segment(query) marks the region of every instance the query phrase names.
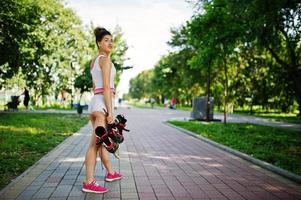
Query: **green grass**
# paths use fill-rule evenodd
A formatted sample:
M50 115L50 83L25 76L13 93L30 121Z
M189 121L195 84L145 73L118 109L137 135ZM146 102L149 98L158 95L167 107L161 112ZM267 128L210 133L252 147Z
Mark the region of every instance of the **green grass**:
M271 121L288 122L288 123L301 124L301 117L295 116L298 114L294 113L285 113L273 112L269 113L263 112L256 112L252 114L251 114L247 111L236 111L233 113L237 114L249 116L253 116L260 117L267 119L270 119Z
M294 131L284 129L252 124L229 124L225 125L221 123L216 123L202 124L198 121L183 122L181 121L170 121L170 123L196 133L217 142L252 156L258 159L262 160L297 174L301 175L301 133Z
M255 114L255 116L259 117L268 118L274 121L285 122L297 124L301 124L301 119L300 115L298 118L295 114L286 114L278 113L280 114L274 113L261 113L259 114Z
M75 108L71 108L71 107L70 103L66 102L63 104L56 102L52 102L54 103L48 103L44 105L34 105L34 106L30 104L29 107L30 110L45 110L49 109L64 110L76 110ZM18 106L18 110L26 110L25 105L24 107L23 102L22 100ZM8 102L1 102L0 105L0 110L3 110L8 108L4 105Z
M177 109L181 110L190 111L191 112L192 111L192 107L188 106L177 105Z
M149 109L153 109L152 108L150 103L144 103L131 101L130 103L129 101L129 105L133 106L137 108ZM156 105L155 103L154 108L163 107L161 106L157 104Z
M88 122L88 118L81 118L77 115L63 114L49 114L27 113L0 113L0 188L2 188L9 183L12 179L16 177L37 161L44 155L60 143L66 138L79 129Z
M35 106L31 108L34 110L47 110L51 109L60 110L77 110L73 108L72 108L69 106Z

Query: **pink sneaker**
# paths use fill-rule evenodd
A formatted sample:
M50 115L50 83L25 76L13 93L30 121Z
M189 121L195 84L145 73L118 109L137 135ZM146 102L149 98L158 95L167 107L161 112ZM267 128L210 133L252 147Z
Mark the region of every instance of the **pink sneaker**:
M110 182L116 180L122 179L124 177L122 175L116 172L113 174L108 173L105 179L106 181Z
M98 184L94 179L90 184L84 183L83 182L83 186L82 190L83 192L96 193L104 193L108 192L108 189L99 185Z

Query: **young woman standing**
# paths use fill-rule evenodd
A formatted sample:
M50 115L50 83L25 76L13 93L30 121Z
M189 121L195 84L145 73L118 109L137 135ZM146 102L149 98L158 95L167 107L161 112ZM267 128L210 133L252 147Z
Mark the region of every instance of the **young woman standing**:
M114 86L114 79L116 70L109 57L113 46L113 41L111 33L105 29L97 27L94 31L96 39L96 44L98 48L98 54L91 64L90 69L92 77L94 94L89 105L89 117L93 127L93 131L90 143L85 156L86 176L86 180L83 184L82 190L85 192L100 193L104 193L108 191L108 189L99 185L94 178L94 172L96 163L97 151L107 171L105 181L114 181L122 178L122 175L114 171L110 162L108 151L114 150L115 146L110 141L107 136L106 129L107 124L111 124L113 121L113 107L115 91ZM97 145L98 140L97 136L100 136L104 144Z

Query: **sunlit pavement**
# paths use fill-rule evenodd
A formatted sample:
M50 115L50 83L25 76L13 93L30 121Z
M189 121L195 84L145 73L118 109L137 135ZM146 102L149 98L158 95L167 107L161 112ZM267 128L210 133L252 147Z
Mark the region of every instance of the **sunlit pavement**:
M92 128L90 124L86 125L79 131L59 145L0 192L0 199L182 199L266 199L301 199L301 187L297 184L256 166L186 134L161 122L174 118L180 118L189 117L187 112L174 110L150 109L118 108L114 114L124 113L129 120L128 127L131 131L125 135L125 142L121 145L119 161L111 155L111 160L116 171L120 171L124 176L122 180L109 183L103 181L106 172L98 161L96 168L96 180L102 185L108 187L110 191L104 195L98 194L86 194L81 191L82 180L85 180L84 157L89 140L92 133Z

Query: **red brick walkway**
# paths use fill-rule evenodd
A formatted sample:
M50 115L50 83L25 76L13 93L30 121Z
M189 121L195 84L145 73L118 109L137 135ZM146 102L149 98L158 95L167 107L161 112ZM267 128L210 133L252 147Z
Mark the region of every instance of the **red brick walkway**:
M230 199L262 199L266 200L273 199L301 199L301 186L296 184L223 151L162 123L163 121L173 117L182 117L188 114L180 111L140 109L125 109L115 111L125 113L129 119L128 128L132 131L126 135L126 140L120 151L121 160L111 159L116 170L119 170L126 178L112 183L104 183L105 170L101 170L101 164L97 164L96 179L111 190L104 195L94 194L86 194L81 192L81 182L85 179L85 174L83 162L86 149L92 129L89 124L61 144L22 175L6 188L0 192L0 199L122 199Z

